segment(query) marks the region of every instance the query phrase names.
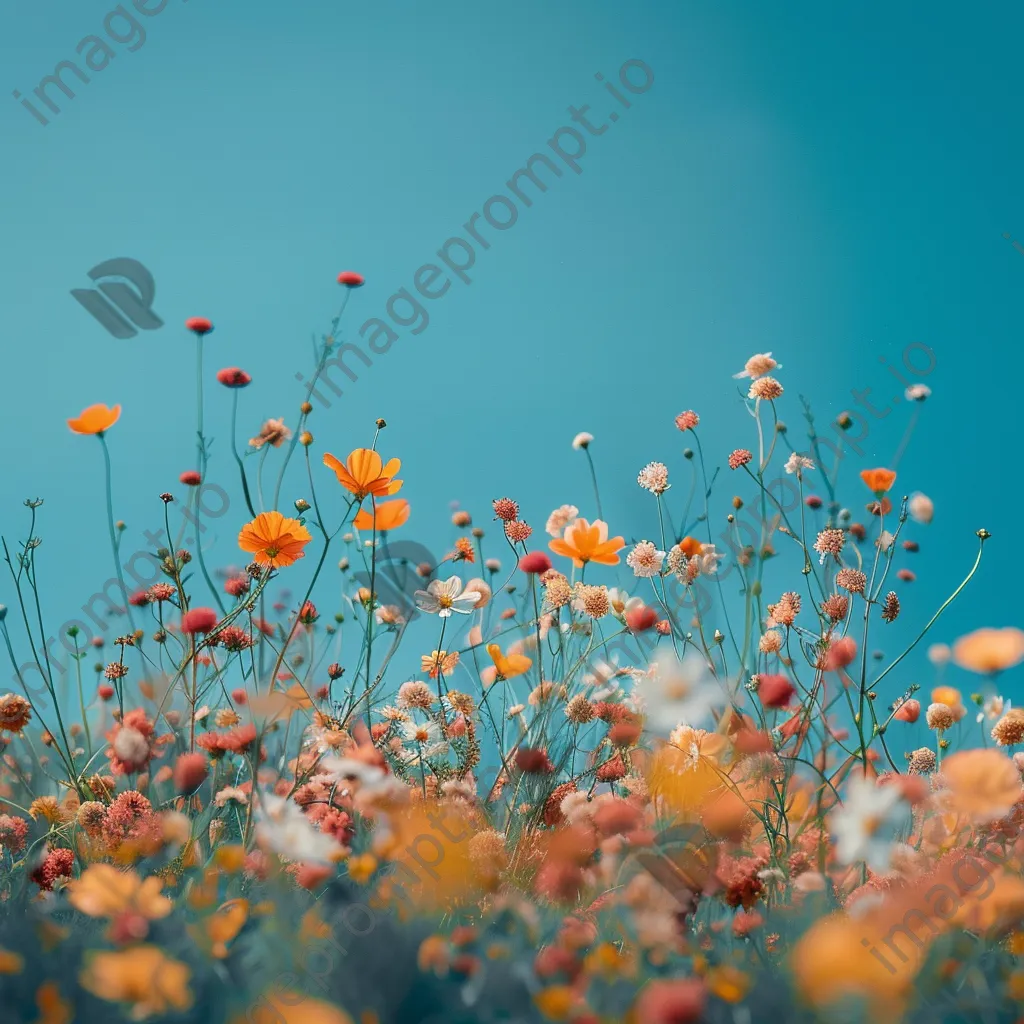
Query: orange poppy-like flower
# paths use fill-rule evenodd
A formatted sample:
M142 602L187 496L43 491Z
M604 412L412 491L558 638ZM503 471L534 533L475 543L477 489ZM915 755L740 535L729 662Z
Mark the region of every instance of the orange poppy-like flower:
M97 997L113 1002L124 1002L132 1004L132 1015L136 1020L151 1015L166 1013L169 1009L186 1010L192 1005L193 998L188 986L191 971L185 964L167 957L162 950L152 945L140 945L118 952L100 952L92 954L80 976L82 986Z
M528 671L532 665L532 659L524 655L510 652L504 656L497 644L489 644L487 648L488 653L494 663L498 679L508 680L521 675Z
M260 514L240 531L238 542L242 550L253 554L254 560L261 565L275 567L289 566L304 555L303 547L311 541L311 534L298 520L286 517L276 510Z
M111 918L126 912L137 914L148 920L156 920L167 916L172 910L172 901L159 893L164 885L160 878L153 876L142 879L132 870L122 871L108 864L98 863L90 866L82 874L80 878L69 883L67 888L69 901L80 912L92 917L104 917Z
M121 410L120 404L110 408L103 404L95 404L83 410L79 417L67 420L67 424L73 432L83 435L98 435L103 433L117 422L120 416Z
M591 524L586 519L580 518L566 528L563 538L557 538L549 542L549 548L557 554L572 558L576 567L581 569L588 561L606 565L617 565L620 560L617 554L625 545L624 537L618 536L608 539L608 526L603 520L596 520Z
M405 499L396 499L378 504L372 512L365 509L360 509L353 522L354 528L362 530L375 530L379 533L397 528L407 522L410 512L409 502Z
M686 536L678 543L678 547L687 558L692 558L700 554L704 544L696 538L691 536Z
M981 824L1005 816L1022 796L1021 776L1014 762L1003 752L989 748L960 751L943 760L941 768L945 787L942 794L945 805L949 810L966 815Z
M896 478L896 472L885 468L876 468L861 471L860 476L871 491L880 496L891 488Z
M960 638L953 644L953 659L959 665L972 671L984 674L990 674L1010 668L1024 660L1024 631L1015 627L1004 628L982 628Z
M370 494L376 497L386 497L397 493L402 485L402 481L394 478L400 468L400 459L391 459L385 464L379 454L371 449L360 448L353 451L343 465L335 456L325 452L323 463L334 471L339 482L361 501Z

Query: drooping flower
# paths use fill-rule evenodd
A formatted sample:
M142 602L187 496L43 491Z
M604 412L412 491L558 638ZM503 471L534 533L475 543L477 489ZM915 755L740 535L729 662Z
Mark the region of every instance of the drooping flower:
M371 495L375 497L388 497L398 492L402 485L402 480L394 479L401 466L400 460L393 458L385 464L379 454L372 449L360 448L350 453L344 464L330 453L325 453L323 460L324 464L334 471L339 482L360 501Z
M240 531L238 542L241 549L252 554L257 564L277 568L290 565L304 556L304 548L312 539L311 534L298 520L286 517L276 511L261 513Z
M896 472L885 468L875 468L860 471L860 475L863 481L876 496L880 497L892 487L896 477Z
M360 509L353 521L354 528L362 530L383 532L395 529L405 524L409 518L410 510L409 502L405 499L397 499L377 504L372 512L364 508Z
M68 427L75 433L82 435L101 435L118 421L121 413L121 405L116 405L110 408L103 404L94 404L83 410L77 418L67 420Z
M431 581L426 590L417 590L414 595L416 603L420 610L444 618L450 617L454 613L471 614L481 596L477 591L463 591L461 578L453 575L447 581L435 580Z
M268 444L274 447L279 447L291 437L291 432L286 426L283 419L271 419L266 420L262 426L258 435L249 441L249 445L257 450Z
M575 436L572 442L572 447L577 450L583 450L587 449L594 439L593 435L587 432L578 432Z
M576 567L581 568L590 561L606 565L614 565L620 562L617 552L625 546L625 538L618 536L608 539L608 526L603 520L595 520L592 525L586 518L581 518L566 528L563 538L551 540L548 547L557 554L572 558Z

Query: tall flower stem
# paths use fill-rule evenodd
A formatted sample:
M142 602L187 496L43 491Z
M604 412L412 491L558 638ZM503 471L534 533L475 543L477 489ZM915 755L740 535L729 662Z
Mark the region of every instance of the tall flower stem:
M601 504L598 485L594 463L589 448L588 444L584 449L587 458L595 496L598 518L604 520Z
M109 449L103 431L97 434L100 441L104 457L106 509L110 542L118 581L125 599L126 613L133 632L137 629L132 612L128 589L125 583L123 569L120 561L119 550L119 542L113 513L112 500L112 470Z

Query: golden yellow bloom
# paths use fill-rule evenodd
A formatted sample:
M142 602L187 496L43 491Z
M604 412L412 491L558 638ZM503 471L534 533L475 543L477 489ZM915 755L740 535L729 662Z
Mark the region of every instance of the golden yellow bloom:
M97 997L112 1002L130 1003L132 1016L139 1020L151 1015L166 1013L169 1009L185 1010L191 1007L193 998L189 989L190 971L186 965L168 957L157 946L141 945L123 951L91 953L79 979L83 987Z
M532 660L524 655L511 652L504 656L497 644L490 644L486 648L495 666L497 679L508 680L524 674L532 665Z
M372 854L363 854L350 857L347 862L348 875L358 884L364 884L369 881L376 870L378 865L377 859Z
M24 966L24 958L19 954L0 948L0 976L7 975L17 974L21 972Z

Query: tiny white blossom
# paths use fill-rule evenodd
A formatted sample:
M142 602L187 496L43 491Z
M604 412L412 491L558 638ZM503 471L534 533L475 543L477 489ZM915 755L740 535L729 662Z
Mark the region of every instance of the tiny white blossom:
M889 868L894 842L900 829L910 822L909 808L896 785L878 785L872 780L855 775L848 784L842 804L828 817L832 835L836 840L836 857L842 864L851 864L863 861L874 872L886 872Z
M809 457L793 452L788 459L784 467L787 474L796 474L801 477L803 470L811 470L815 468L815 464Z
M593 435L587 432L579 432L574 438L572 442L572 447L577 450L586 449L594 439Z

